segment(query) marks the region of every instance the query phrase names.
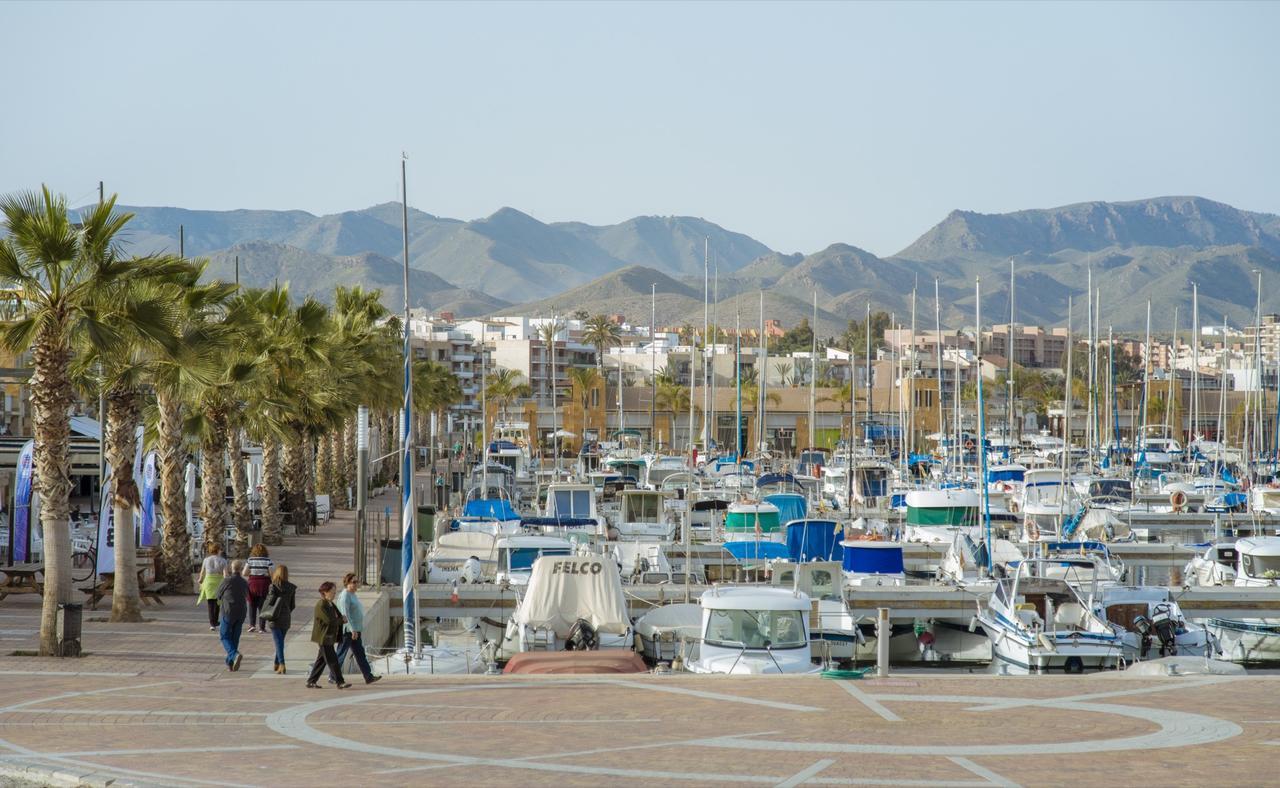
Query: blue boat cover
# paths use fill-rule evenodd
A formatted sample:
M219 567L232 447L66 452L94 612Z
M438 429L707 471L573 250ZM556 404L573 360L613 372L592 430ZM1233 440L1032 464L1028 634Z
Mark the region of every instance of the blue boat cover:
M1106 544L1102 542L1092 541L1065 541L1063 542L1050 542L1046 544L1045 549L1049 551L1079 551L1083 550L1099 552L1105 554L1110 554Z
M839 560L840 550L839 543L844 531L834 520L796 520L786 524L786 544L790 560L797 562L806 562L814 560Z
M904 571L903 552L902 547L871 546L875 543L860 544L853 542L843 542L844 554L843 571L872 574L900 574Z
M804 519L807 515L807 503L805 497L796 493L774 493L763 497L763 501L773 504L779 511L779 523L784 525L794 520Z
M479 499L466 502L463 515L469 517L484 517L500 521L519 520L520 516L514 509L508 499Z
M766 541L738 541L723 543L723 547L738 560L765 560L781 558L788 558L788 549L786 545L778 542Z
M505 440L498 440L490 442L488 452L493 453L502 450L509 450L518 449L517 445L513 442Z
M796 479L791 473L771 473L762 475L758 478L756 484L757 488L773 485L785 484L794 485L799 485Z

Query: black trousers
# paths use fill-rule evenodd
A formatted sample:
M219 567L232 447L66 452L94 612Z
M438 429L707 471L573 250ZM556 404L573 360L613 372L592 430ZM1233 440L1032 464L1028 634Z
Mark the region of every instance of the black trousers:
M307 681L310 685L317 683L326 666L335 682L340 685L346 683L342 675L340 665L337 658L335 649L333 645L327 644L319 646L318 655L311 668Z
M209 622L210 626L215 628L219 626L219 613L220 613L218 601L215 598L206 600Z

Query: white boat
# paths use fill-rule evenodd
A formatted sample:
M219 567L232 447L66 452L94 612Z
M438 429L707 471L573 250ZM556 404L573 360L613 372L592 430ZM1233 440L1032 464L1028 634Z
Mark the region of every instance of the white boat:
M1100 604L1107 620L1120 628L1124 645L1124 657L1127 662L1170 656L1189 656L1212 657L1216 651L1214 640L1205 627L1186 619L1167 588L1142 586L1102 585L1100 589Z
M834 660L851 660L867 647L867 640L848 606L843 594L843 572L841 563L830 561L812 561L805 563L778 561L772 565L771 586L805 593L811 599L810 622L810 637L814 654L825 663Z
M736 675L814 673L820 669L813 664L808 623L810 600L806 594L785 589L737 586L717 586L703 593L699 602L702 609L701 639L696 656L685 662L687 669L695 673Z
M603 515L598 511L596 489L591 483L556 482L548 485L545 506L543 512L545 519L559 521L554 523L543 522L536 525L544 534L557 534L576 541L589 535L603 536L607 529L607 522ZM590 523L584 527L579 527L583 522Z
M477 531L445 532L439 535L425 557L427 569L427 583L449 583L456 581L463 583L491 582L497 573L495 537L492 533Z
M702 608L697 603L677 603L654 608L636 620L635 633L637 651L648 661L653 663L674 661L681 652L683 643L696 641L700 634Z
M937 580L947 584L965 587L992 587L996 581L994 575L1006 575L1010 565L1016 567L1025 557L1017 545L1008 540L996 539L988 561L987 543L962 533L957 533L948 551L938 565Z
M1211 543L1204 552L1192 558L1184 568L1184 582L1190 586L1234 586L1239 560L1239 556L1235 542Z
M560 651L576 637L587 632L598 648L632 648L633 634L626 601L616 564L605 556L545 556L537 559L530 570L530 578L511 617L500 630L498 622L482 618L483 630L494 644L496 659L507 659L516 653L534 650Z
M517 535L498 539L495 543L496 565L495 582L512 586L523 586L529 583L533 567L537 560L545 556L566 557L574 554L575 548L573 543L563 538L535 535Z
M871 540L846 540L839 542L844 551L842 566L845 586L855 587L866 586L900 586L906 584L902 543Z
M980 604L977 619L992 643L992 658L1004 670L1011 669L1018 672L1039 672L1054 671L1077 672L1117 668L1123 655L1123 642L1120 634L1094 611L1092 603L1096 589L1091 587L1088 597L1082 597L1075 586L1064 579L1045 577L1048 562L1036 559L1019 562L1013 577L999 580L984 606Z
M621 491L621 501L618 515L611 528L611 540L630 540L669 541L674 538L676 523L669 515L664 504L667 494L659 491L634 489Z
M645 477L642 481L645 486L655 490L662 489L662 484L666 479L674 474L684 473L688 471L688 463L685 458L678 456L653 456L648 459L645 471Z
M1237 662L1269 662L1280 661L1280 618L1210 618L1201 621L1216 639L1225 658ZM1234 577L1229 583L1238 588L1272 587L1280 584L1280 537L1264 537L1241 538L1234 545L1236 561ZM1211 566L1228 554L1225 545L1213 545L1195 568L1197 578L1207 575L1212 579L1215 575L1225 584L1229 574L1215 569ZM1192 572L1188 570L1188 581L1193 577Z
M984 522L981 510L981 496L971 488L955 487L942 489L912 490L906 493L906 522L904 538L909 541L950 543L957 528L974 534Z
M1023 521L1023 540L1029 542L1059 540L1062 522L1080 509L1080 499L1069 479L1065 479L1061 469L1030 469L1025 472L1021 497L1019 504Z

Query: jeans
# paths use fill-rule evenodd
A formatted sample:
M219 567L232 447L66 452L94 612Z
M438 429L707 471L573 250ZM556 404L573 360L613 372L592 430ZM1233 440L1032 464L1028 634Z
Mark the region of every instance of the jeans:
M285 663L284 653L285 639L288 630L272 626L270 629L274 643L275 649L275 665L281 665Z
M356 663L365 680L369 681L373 676L363 645L363 638L354 638L350 632L344 632L342 641L337 650L336 656L339 665L343 665L349 652L354 652Z
M225 663L230 667L233 662L235 655L239 653L239 645L244 619L232 620L222 619L220 623L219 636L226 653Z
M307 684L316 684L327 664L331 678L338 684L345 684L342 674L340 664L336 656L333 645L319 645L319 652L315 661L312 666L307 680Z

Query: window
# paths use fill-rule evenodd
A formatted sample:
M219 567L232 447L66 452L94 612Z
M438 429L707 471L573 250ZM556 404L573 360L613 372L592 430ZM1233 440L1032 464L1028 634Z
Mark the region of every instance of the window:
M1245 575L1256 578L1274 579L1280 577L1280 556L1270 556L1254 555L1245 553L1242 559L1243 567Z
M749 610L731 610L714 610L709 614L705 640L708 645L754 649L773 648L798 648L807 645L801 611Z
M590 492L586 490L556 490L555 495L555 514L560 517L590 517Z
M511 571L529 570L537 558L544 556L567 556L571 554L569 550L561 548L540 549L532 547L528 548L516 548L511 550L509 554L509 567Z

